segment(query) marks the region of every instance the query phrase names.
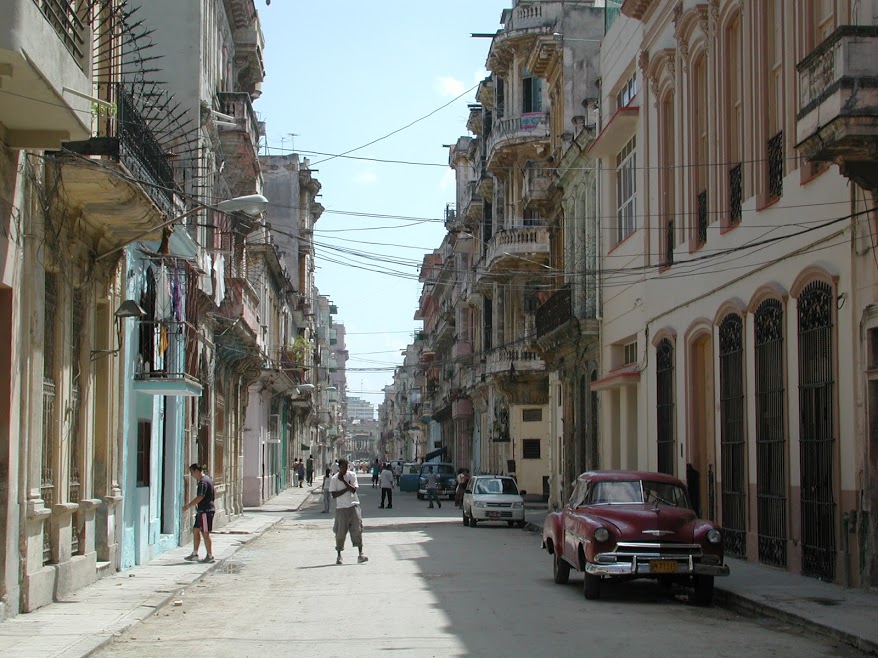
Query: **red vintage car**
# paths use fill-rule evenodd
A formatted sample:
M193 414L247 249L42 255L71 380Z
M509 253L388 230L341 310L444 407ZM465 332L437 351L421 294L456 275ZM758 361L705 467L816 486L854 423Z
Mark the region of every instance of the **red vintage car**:
M603 579L652 578L667 586L676 583L693 586L695 602L709 604L712 599L715 576L728 576L729 568L724 564L723 539L720 527L711 522L698 518L690 503L685 485L677 479L665 474L631 471L594 471L584 473L577 478L570 501L562 511L548 514L543 528L543 546L554 558L554 582L561 584L567 583L571 567L584 573L584 594L586 599L598 599Z

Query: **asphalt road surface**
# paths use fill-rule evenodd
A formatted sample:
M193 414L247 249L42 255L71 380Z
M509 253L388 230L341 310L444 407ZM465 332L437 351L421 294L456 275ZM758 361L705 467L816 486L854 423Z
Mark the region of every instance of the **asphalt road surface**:
M584 600L581 576L573 572L569 585L553 584L550 556L541 549L539 535L495 523L466 528L452 500L433 510L412 494L395 493L393 510L378 510L380 490L372 488L368 477L360 477L367 563L357 564L356 551L348 545L342 566L336 566L331 515L322 514L318 498L240 551L218 570L184 593L181 605L164 607L156 616L135 627L100 652L99 656L275 656L342 657L391 655L424 657L477 656L698 656L796 656L862 656L851 648L773 621L745 617L718 607L705 608L689 605L683 592L663 592L651 581L637 581L604 588L601 601Z

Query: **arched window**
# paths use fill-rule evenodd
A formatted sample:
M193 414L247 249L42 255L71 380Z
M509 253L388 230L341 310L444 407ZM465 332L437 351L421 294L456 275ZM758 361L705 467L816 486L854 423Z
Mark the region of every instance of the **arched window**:
M725 78L728 113L728 120L726 132L726 160L728 168L728 225L735 225L740 222L742 214L743 190L743 136L744 132L743 113L743 56L741 18L739 13L730 23L726 31L726 73Z
M656 347L656 357L657 369L656 373L657 415L657 442L658 472L674 475L675 428L674 417L675 400L674 387L674 347L671 341L666 338L660 341Z
M787 451L784 416L785 409L783 318L783 307L778 299L768 299L761 303L754 314L755 330L755 371L757 478L758 545L759 561L783 568L787 561Z
M834 581L835 554L834 437L833 302L834 298L831 286L823 281L816 281L807 286L798 299L798 339L801 487L802 558L804 574Z
M680 228L675 221L676 209L675 187L676 181L675 161L674 100L674 93L670 90L660 101L658 118L660 133L659 155L660 159L660 205L663 235L660 236L662 263L670 266L674 261L674 250L677 244L676 233Z
M701 55L693 66L693 97L694 133L691 138L693 166L692 170L695 214L696 245L700 247L706 243L709 223L708 198L708 136L709 124L708 117L710 110L707 89L707 55Z
M724 317L719 327L720 409L722 495L722 524L724 528L725 547L728 554L742 557L746 556L746 474L747 464L746 453L743 336L743 323L740 315L732 313Z

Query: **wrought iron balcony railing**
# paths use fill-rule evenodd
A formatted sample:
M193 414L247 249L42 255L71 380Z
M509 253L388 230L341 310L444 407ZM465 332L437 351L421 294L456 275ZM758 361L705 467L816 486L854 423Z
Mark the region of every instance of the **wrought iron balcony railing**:
M730 168L729 173L729 206L730 210L729 223L733 225L739 223L742 217L743 184L742 165L740 163Z
M703 190L697 194L697 238L698 246L706 245L709 224L708 205L707 191Z
M85 68L87 51L86 38L88 31L80 14L81 8L85 4L74 0L34 0L35 4L55 31L80 68Z
M571 289L569 283L556 292L537 308L536 315L536 331L537 337L544 337L573 319Z

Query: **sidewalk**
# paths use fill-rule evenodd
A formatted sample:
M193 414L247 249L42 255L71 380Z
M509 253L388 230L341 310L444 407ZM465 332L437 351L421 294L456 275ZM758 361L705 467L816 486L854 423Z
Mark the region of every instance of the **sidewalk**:
M731 608L777 619L841 641L867 653L878 655L878 592L843 587L745 560L727 558L731 573L728 577L715 579L715 603ZM548 511L543 507L528 504L525 511L529 530L541 533Z
M286 512L298 510L318 487L288 488L257 508L246 508L244 514L212 533L215 562L210 564L192 563L182 559L191 552L191 543L164 553L148 563L104 578L66 598L27 614L20 614L0 623L0 657L33 658L59 657L68 658L87 656L136 623L155 614L158 609L178 601L185 605L186 589L211 572L219 568L244 545L256 538L280 521Z

